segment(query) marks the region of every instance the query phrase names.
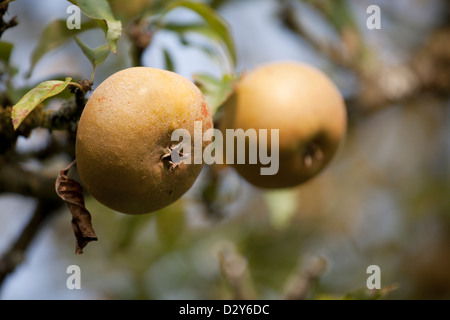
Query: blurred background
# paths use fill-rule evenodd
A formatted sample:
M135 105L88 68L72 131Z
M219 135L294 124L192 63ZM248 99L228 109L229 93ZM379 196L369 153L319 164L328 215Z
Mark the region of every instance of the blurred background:
M59 171L72 161L73 150L64 131L35 128L25 137L20 135L12 149L0 155L0 299L303 299L381 298L388 299L449 299L450 295L450 37L449 2L436 0L307 1L291 0L205 0L228 23L236 51L236 65L232 64L222 50L201 33L182 35L167 29L147 30L152 34L138 58L143 66L170 68L190 79L197 73L207 73L219 78L226 74L243 72L268 61L293 60L311 64L326 72L338 86L345 98L349 117L348 134L343 148L326 170L308 183L289 190L267 191L251 187L230 168L206 168L192 189L176 203L154 214L130 216L113 212L86 195L86 206L91 213L98 241L89 244L82 255L75 255L71 216L65 204L54 193L54 182ZM69 76L78 79L89 79L92 67L75 42L70 41L42 57L30 74L31 58L46 26L56 19L67 19L69 2L58 0L17 0L12 2L3 18L8 21L16 15L18 24L3 33L1 40L13 44L8 65L2 63L1 90L9 94L3 105L16 103L22 88L32 87L41 81ZM118 43L118 55L111 54L95 72L94 87L111 74L134 64L130 51L136 43L130 33L124 33ZM109 1L126 29L136 14L153 5L151 0ZM382 291L366 291L367 268L371 265L380 266ZM81 290L69 290L66 285L68 265L78 265L81 270ZM166 17L177 22L198 21L198 14L180 7ZM380 7L381 29L370 29L366 23L373 13L366 11L371 4ZM90 30L79 37L94 47L105 41L101 30ZM50 100L46 108L58 109L68 97Z

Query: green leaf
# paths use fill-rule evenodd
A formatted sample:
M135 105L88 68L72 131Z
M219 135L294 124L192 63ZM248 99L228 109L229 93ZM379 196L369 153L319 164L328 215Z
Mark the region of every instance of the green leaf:
M95 20L100 27L105 33L105 37L111 49L116 55L117 51L117 42L122 32L122 25L120 20L115 19L111 8L107 0L76 0L76 3L80 8L83 13L90 18Z
M164 48L163 51L164 58L165 62L166 69L170 71L174 71L175 69L174 67L174 63L172 58L168 50Z
M375 300L379 299L384 298L392 292L398 289L400 285L396 284L392 284L379 289L374 289L370 290L366 288L361 288L348 293L343 297L343 300Z
M12 113L12 121L15 131L23 121L35 108L39 104L46 99L60 93L67 87L69 83L72 79L68 77L63 81L52 80L43 82L31 90L22 97L17 104L13 106Z
M215 32L204 22L184 23L167 22L163 25L164 29L175 32L180 34L184 34L190 32L199 33L207 37L215 37L217 36Z
M79 38L75 36L74 38L76 42L79 46L85 55L89 60L95 69L95 67L96 67L105 61L108 56L110 52L110 48L108 44L105 44L94 49L92 49L82 42Z
M206 23L202 22L198 23L190 23L186 24L172 23L168 23L164 25L164 29L178 33L182 44L192 47L204 52L208 56L212 59L217 59L217 53L211 45L207 45L200 43L190 41L184 36L188 33L197 33L214 40L220 42L220 38Z
M193 79L195 83L203 93L211 110L214 115L220 106L231 96L234 90L234 85L237 80L233 75L225 75L220 79L207 74L194 74Z
M175 31L179 32L186 32L191 31L199 32L216 40L219 39L223 42L234 65L236 62L236 53L233 39L232 38L229 27L226 21L210 7L206 4L190 1L182 0L180 1L176 1L169 4L164 15L176 8L183 7L195 12L203 19L206 24L191 24L179 25L182 29L175 30L176 25L163 25L164 28L171 28Z
M73 36L80 33L92 28L97 25L91 21L81 24L81 29L72 29L72 30L68 28L65 20L55 20L46 26L42 33L39 41L36 47L32 52L30 69L28 74L31 75L31 74L39 60L47 53L63 45L73 38Z
M184 230L186 222L184 214L183 205L182 201L179 201L163 209L156 213L156 228L158 237L162 245L169 248L173 246L180 237Z
M1 41L0 42L0 60L4 61L7 64L9 64L9 61L11 53L13 48L13 44L7 42Z
M357 24L353 15L351 9L347 0L336 0L332 1L316 0L300 0L307 3L308 3L324 15L325 19L339 32L346 28L355 29L357 28Z
M166 30L171 31L178 33L181 44L195 48L201 51L214 61L218 58L217 52L213 49L215 48L209 44L197 43L199 42L191 41L186 37L186 33L192 32L201 34L207 37L216 39L220 40L216 34L209 28L207 24L202 22L198 23L190 23L186 24L172 23L167 23L163 26Z
M292 218L297 210L298 202L298 195L296 191L291 189L281 190L267 190L264 194L269 211L270 222L275 229L281 230L287 227L291 224Z
M10 100L14 103L17 103L24 95L30 91L40 83L44 81L45 80L40 79L32 83L27 84L24 86L19 87L15 87L9 86L6 90L7 95ZM66 99L66 100L73 96L73 94L69 92L69 89L58 94L58 98L62 99ZM64 81L65 81L66 75L54 74L52 77L53 80Z

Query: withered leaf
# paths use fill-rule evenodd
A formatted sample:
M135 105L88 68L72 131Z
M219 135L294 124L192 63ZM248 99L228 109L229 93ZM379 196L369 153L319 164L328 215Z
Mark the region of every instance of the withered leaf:
M96 241L97 237L93 229L91 221L91 216L88 210L85 208L83 190L81 186L77 181L68 178L67 174L70 168L74 165L76 161L74 161L66 168L61 170L55 184L56 192L61 199L65 201L72 215L72 225L76 240L76 254L83 254L83 248L91 241Z

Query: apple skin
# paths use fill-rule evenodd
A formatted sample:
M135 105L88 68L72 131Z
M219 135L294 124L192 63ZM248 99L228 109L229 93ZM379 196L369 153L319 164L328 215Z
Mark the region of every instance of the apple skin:
M139 214L152 212L171 204L182 196L193 184L201 171L203 164L194 164L192 153L191 164L182 162L174 167L167 155L177 143L171 140L171 133L177 129L186 129L194 138L194 121L201 121L203 132L213 126L210 110L202 93L190 80L170 71L144 67L135 67L122 70L112 75L99 85L90 97L84 109L79 122L76 140L76 152L77 166L82 184L93 197L106 206L116 211L129 214ZM203 150L209 142L201 141ZM194 150L194 139L191 139L191 150Z
M275 146L279 151L279 171L273 175L261 175L260 169L270 165L264 165L260 162L253 164L248 163L248 158L246 164L236 164L236 149L234 155L235 159L232 165L243 178L255 186L263 188L285 188L297 186L312 178L322 171L333 158L345 139L347 120L345 103L338 89L325 73L313 67L303 63L289 62L276 62L262 65L246 74L240 79L236 85L234 93L224 106L223 117L219 126L226 142L226 129L267 129L269 156L271 151L270 129L279 129L279 142ZM246 155L250 146L246 143ZM253 143L259 143L259 139Z

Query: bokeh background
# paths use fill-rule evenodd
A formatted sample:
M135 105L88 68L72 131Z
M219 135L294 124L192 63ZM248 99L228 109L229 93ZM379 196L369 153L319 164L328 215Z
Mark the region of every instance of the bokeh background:
M289 297L319 299L351 297L374 298L380 293L366 292L367 266L380 266L383 299L449 299L450 295L450 24L448 1L430 0L327 1L224 0L207 2L228 22L236 46L237 64L234 71L224 60L181 42L177 34L163 30L156 32L142 56L142 65L166 68L164 50L171 52L175 71L189 78L195 73L206 72L219 77L228 73L249 70L265 62L284 60L302 61L322 69L334 80L346 99L349 117L348 134L343 148L328 168L319 176L301 186L289 190L265 191L250 186L230 168L206 168L192 189L179 201L155 214L130 216L112 212L87 195L86 202L99 240L88 245L82 255L75 255L70 213L62 200L42 224L14 270L0 282L0 299L226 299L231 298L281 299ZM17 16L19 25L5 31L1 39L14 44L10 62L18 71L9 81L18 88L62 75L89 79L92 67L73 41L42 58L29 78L30 58L44 27L54 19L66 19L69 2L58 0L16 0L9 4L8 17ZM7 157L0 155L1 174L0 179L0 257L9 250L35 212L39 199L10 192L6 179ZM71 161L69 154L59 153L47 157L29 158L18 163L25 170L52 178ZM130 43L124 34L118 45L118 55L111 55L96 71L94 86L116 71L131 66ZM64 141L64 134L36 128L28 138L20 137L14 150L23 155L39 153L52 140ZM74 264L81 267L81 290L68 290L66 268ZM369 15L366 10L372 3L381 7L381 29L369 30L366 25ZM191 21L199 17L181 7L170 14L175 21ZM104 35L97 30L83 34L82 39L95 46ZM191 39L202 46L209 42L202 35L193 34ZM57 108L62 102L55 98L49 107ZM138 2L146 5L145 1L126 1L128 8ZM127 14L118 8L117 16Z

